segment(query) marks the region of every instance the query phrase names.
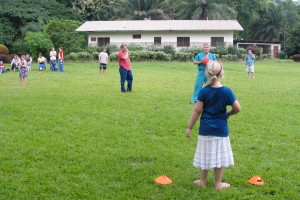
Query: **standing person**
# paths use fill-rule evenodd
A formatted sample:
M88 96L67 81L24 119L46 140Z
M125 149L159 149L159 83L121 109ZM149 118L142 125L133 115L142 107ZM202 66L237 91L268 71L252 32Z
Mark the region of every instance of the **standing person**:
M255 55L253 54L252 53L251 49L248 49L248 51L246 55L245 54L245 59L246 71L248 74L248 79L250 79L250 72L252 76L252 79L254 79L254 65Z
M32 69L31 64L32 66L32 59L30 55L28 54L27 53L25 58L27 63L28 71L31 71Z
M54 46L50 52L49 57L50 55L50 70L52 71L56 71L57 70L56 67L56 59L57 53L54 48Z
M15 71L14 72L18 69L19 69L20 64L20 60L18 56L16 55L15 55L11 62L11 70Z
M204 57L208 58L211 60L217 60L214 54L210 53L210 47L208 43L205 43L203 46L203 52L201 52L195 56L194 61L193 63L198 65L198 73L196 77L196 81L195 83L194 90L193 94L191 98L191 102L189 103L196 103L197 101L198 95L203 85L207 80L207 79L204 72L205 71L205 67L201 62Z
M120 68L119 69L120 74L121 92L126 92L125 87L125 79L127 82L127 92L132 92L132 88L133 76L131 68L131 66L129 54L126 45L122 44L120 47L120 50L118 54L118 60Z
M59 47L59 51L58 60L59 64L58 62L58 72L63 72L64 70L64 57L63 48L61 47Z
M27 64L26 59L24 55L22 55L21 58L20 70L19 77L20 81L20 85L25 85L26 83L26 77L28 77L28 72L29 70Z
M186 137L189 139L194 125L201 113L198 141L193 163L194 167L200 168L200 179L193 182L202 187L206 187L206 178L210 169L214 169L215 180L214 185L216 190L224 189L230 187L230 184L222 182L223 168L234 165L234 161L230 142L228 134L228 123L227 121L230 116L240 112L240 105L231 89L225 86L221 85L220 81L223 71L222 65L216 61L209 61L206 68L205 73L208 79L206 86L200 90L197 102L190 118L186 132ZM227 104L231 106L231 110L227 112L226 109Z
M106 52L106 48L104 48L102 52L99 53L99 64L100 62L99 70L99 74L100 74L104 75L104 71L106 70L108 62L108 54Z

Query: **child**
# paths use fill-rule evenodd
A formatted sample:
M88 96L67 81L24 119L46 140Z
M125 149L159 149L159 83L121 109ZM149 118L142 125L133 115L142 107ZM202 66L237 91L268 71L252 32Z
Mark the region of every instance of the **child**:
M189 139L194 125L201 113L198 141L193 164L195 168L200 168L200 180L195 180L194 183L202 187L206 187L206 180L209 169L214 169L215 181L214 185L217 190L229 188L231 184L221 182L223 173L223 167L227 167L234 164L230 141L228 135L228 126L227 119L232 115L237 114L240 110L240 105L231 89L225 86L221 85L220 80L223 74L223 69L221 64L216 61L209 61L206 68L205 73L208 79L205 87L201 89L198 98L198 100L193 111L186 130L186 137ZM226 106L229 105L233 108L228 112L226 112Z
M29 71L26 60L24 55L22 55L21 58L20 71L19 75L20 81L20 85L25 85L26 83L26 82L25 78L28 77L28 71Z
M250 72L252 75L252 79L254 79L254 65L255 55L253 54L252 53L251 49L248 49L248 51L246 55L245 54L245 59L244 59L246 67L246 71L248 74L248 79L250 79Z
M0 61L0 74L4 73L5 71L5 66L3 62L4 61Z

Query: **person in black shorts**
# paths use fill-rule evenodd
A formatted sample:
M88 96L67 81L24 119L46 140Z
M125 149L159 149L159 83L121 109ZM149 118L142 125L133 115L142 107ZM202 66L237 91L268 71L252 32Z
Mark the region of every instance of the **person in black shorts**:
M104 75L104 71L107 69L108 59L108 54L106 52L106 48L104 48L102 52L99 53L99 62L100 64L99 69L99 73L100 75Z

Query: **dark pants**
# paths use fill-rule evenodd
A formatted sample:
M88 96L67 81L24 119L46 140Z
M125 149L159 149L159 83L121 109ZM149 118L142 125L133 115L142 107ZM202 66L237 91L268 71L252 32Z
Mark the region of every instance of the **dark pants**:
M121 67L119 69L120 74L121 92L126 92L125 87L125 79L127 82L127 91L131 92L132 88L133 77L132 72L131 70L126 70L125 68Z

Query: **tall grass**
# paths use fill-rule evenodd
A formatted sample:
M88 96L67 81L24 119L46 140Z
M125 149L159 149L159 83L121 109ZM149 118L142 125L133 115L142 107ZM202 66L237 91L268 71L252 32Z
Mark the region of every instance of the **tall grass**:
M65 63L65 73L58 73L47 71L30 71L26 86L19 86L18 73L7 73L0 75L0 199L220 199L300 199L299 169L300 163L299 109L300 85L299 74L300 66L292 62L283 62L271 61L255 63L256 75L254 80L248 80L242 63L224 63L225 73L222 83L232 88L242 107L242 112L229 120L230 134L236 166L225 170L223 179L233 185L229 190L217 191L213 190L213 172L208 175L208 188L202 189L193 184L193 180L198 178L200 172L191 165L197 141L197 125L190 140L185 138L185 129L193 107L189 102L192 92L197 71L195 65L188 63L166 62L133 63L133 93L121 93L117 63L111 63L103 77L98 75L98 63ZM158 185L153 181L159 175L168 175L173 181L172 185ZM249 185L246 180L257 174L266 182L263 186Z

